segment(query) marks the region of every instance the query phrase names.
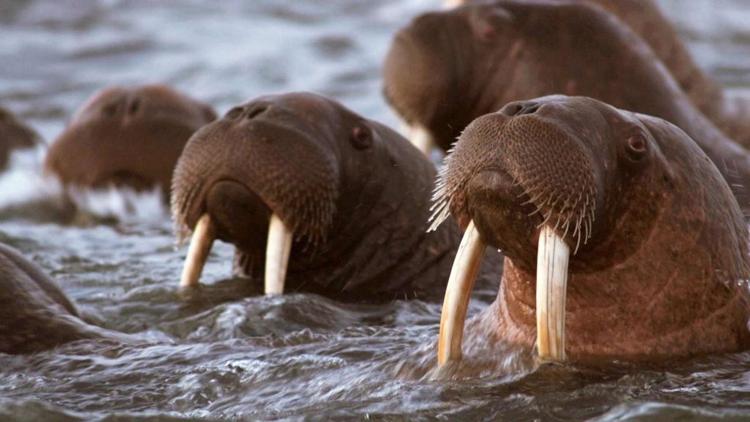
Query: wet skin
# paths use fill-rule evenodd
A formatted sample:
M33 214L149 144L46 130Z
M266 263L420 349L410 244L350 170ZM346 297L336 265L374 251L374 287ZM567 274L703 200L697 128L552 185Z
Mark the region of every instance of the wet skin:
M215 119L216 115L210 106L199 102L164 85L145 85L133 87L109 87L95 94L76 112L67 128L51 145L44 164L46 172L54 175L66 186L85 188L127 187L136 190L151 190L159 186L167 199L173 170L178 158L188 139L197 129Z
M12 152L19 149L31 148L40 144L40 137L34 130L22 122L7 109L0 107L0 171L4 170L9 163L9 159Z
M437 145L446 151L472 119L497 110L508 102L552 94L583 95L599 99L620 108L657 116L674 123L690 135L716 164L731 186L738 185L737 194L743 193L743 186L750 186L750 156L747 151L727 137L698 110L646 43L624 24L600 8L579 2L557 2L506 0L421 15L397 34L385 62L385 94L389 102L408 124L422 126L433 136ZM745 195L738 198L743 208L749 205Z
M75 307L56 283L34 264L23 257L15 250L5 245L0 244L0 353L17 354L43 351L73 341L87 339L111 339L119 341L124 340L124 336L93 326L83 321Z
M332 100L311 93L292 93L259 98L231 109L225 116L200 130L192 137L178 163L173 183L172 210L179 231L184 235L193 230L201 216L208 215L215 226L215 237L236 247L235 272L258 280L263 271L270 215L277 215L294 234L286 281L286 291L313 292L343 300L366 301L412 298L435 300L441 297L460 238L458 227L451 221L437 233L426 233L432 185L435 177L434 165L397 133L381 124L365 119ZM487 275L501 264L496 253L486 264Z
M550 226L573 250L569 265L565 317L568 358L586 363L615 359L646 361L743 350L750 347L748 292L748 231L737 202L715 166L685 132L662 119L624 111L586 97L553 96L506 104L500 111L480 117L467 127L446 163L438 205L447 207L460 221L473 221L484 243L502 250L506 257L497 301L469 325L467 337L481 336L531 349L536 339L535 302L535 278L539 227Z

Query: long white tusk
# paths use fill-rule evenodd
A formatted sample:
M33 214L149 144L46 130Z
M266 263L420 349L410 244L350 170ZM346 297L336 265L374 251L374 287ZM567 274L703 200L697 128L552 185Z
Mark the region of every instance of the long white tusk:
M192 287L197 285L202 271L215 238L215 229L212 220L208 214L204 214L200 218L197 223L190 243L180 282L180 287Z
M276 214L272 214L269 225L269 229L266 250L265 277L265 295L282 294L284 290L284 285L292 242L293 233Z
M425 128L419 125L415 125L408 128L408 138L413 145L418 149L425 155L429 157L431 152L435 146L434 138L430 132Z
M454 261L448 283L441 313L441 317L438 348L438 364L442 366L449 361L457 361L461 359L461 352L464 323L472 291L476 278L486 248L472 220L466 229Z
M548 226L544 226L541 231L538 244L536 287L537 349L540 359L547 360L561 361L565 360L565 324L566 290L568 275L568 268L570 253L570 249L563 239L556 234L553 229Z

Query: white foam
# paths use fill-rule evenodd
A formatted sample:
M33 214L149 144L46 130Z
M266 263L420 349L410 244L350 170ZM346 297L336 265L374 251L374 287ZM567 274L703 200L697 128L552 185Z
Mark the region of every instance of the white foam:
M163 202L161 189L157 187L152 190L138 193L130 188L112 188L92 190L80 188L69 188L66 193L79 209L99 217L113 217L123 222L161 222L169 219L169 211L167 205ZM0 209L12 207L47 198L54 200L64 195L64 190L58 180L53 177L44 177L42 165L46 148L40 147L36 149L14 151L10 157L8 169L0 174Z
M42 162L46 148L41 146L35 149L16 150L10 156L8 168L0 174L0 208L5 208L46 197L56 196L60 194L61 190L59 183L55 180L43 177Z
M168 209L162 198L162 191L158 186L149 191L140 192L127 188L113 188L92 190L72 188L68 190L69 196L80 209L101 217L114 217L123 222L139 222L148 221L158 222L170 219Z

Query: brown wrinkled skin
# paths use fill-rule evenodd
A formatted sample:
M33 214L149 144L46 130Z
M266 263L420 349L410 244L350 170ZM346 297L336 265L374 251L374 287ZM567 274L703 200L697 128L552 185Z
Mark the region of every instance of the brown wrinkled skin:
M617 107L660 117L677 125L690 135L712 159L735 191L742 206L748 206L748 197L744 193L744 186L750 186L750 156L746 150L731 140L699 111L648 45L624 23L602 9L579 1L504 0L490 3L465 6L448 11L428 13L418 17L396 35L385 63L385 95L396 111L410 124L421 124L434 135L439 146L447 150L469 122L482 115L495 111L508 102L552 94L583 95L598 99ZM692 88L689 92L703 92L703 88Z
M0 107L0 171L4 170L7 166L10 155L14 150L34 147L40 143L40 139L37 133L32 129L20 121L7 109Z
M134 87L109 87L95 94L77 111L68 127L52 144L45 159L45 171L58 177L64 185L88 188L127 187L137 190L150 190L158 186L168 195L173 169L188 139L197 129L215 119L216 115L210 107L186 96L164 85L145 85Z
M473 219L484 241L506 254L503 277L496 301L478 319L466 336L485 336L530 348L535 344L535 271L539 227L546 216L552 226L562 216L556 230L575 251L577 240L575 228L578 215L591 216L591 224L570 262L566 310L566 352L570 360L588 362L612 359L643 361L743 350L749 348L747 285L737 283L749 278L748 231L736 201L714 164L682 130L661 119L619 110L591 98L554 96L508 104L498 112L476 119L462 134L442 176L446 185L444 201L459 220ZM593 198L585 207L579 197ZM564 221L574 222L566 232Z
M182 233L192 230L201 215L208 213L217 226L217 237L236 247L235 270L261 284L269 219L272 209L295 233L285 287L286 292L314 292L341 300L370 301L410 298L432 300L442 297L460 236L457 226L451 221L435 233L426 233L432 184L435 176L434 166L407 141L387 127L358 115L332 100L308 92L261 97L232 109L222 118L198 131L189 141L177 165L173 182L172 208L178 231ZM491 252L482 278L489 281L500 266L499 256Z
M746 118L750 113L750 101L741 97L727 97L722 87L718 84L697 65L673 25L652 0L575 0L597 5L616 15L646 42L668 69L674 78L696 107L730 137L746 147L750 146L750 120Z
M77 311L56 283L35 266L10 247L0 244L0 353L17 354L42 351L68 342L85 339L118 338L118 335L88 324L81 320Z

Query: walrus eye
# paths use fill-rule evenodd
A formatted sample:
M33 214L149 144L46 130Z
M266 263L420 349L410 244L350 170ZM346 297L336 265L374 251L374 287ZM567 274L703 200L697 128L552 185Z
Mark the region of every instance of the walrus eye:
M627 143L627 149L628 155L631 159L635 160L639 160L646 154L647 150L647 143L644 137L640 135L634 135L628 138Z
M351 144L357 149L363 150L369 148L372 144L372 136L370 131L366 128L359 126L355 126L350 137Z

